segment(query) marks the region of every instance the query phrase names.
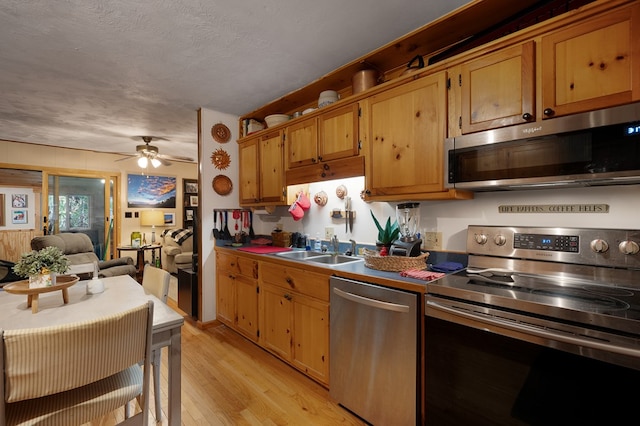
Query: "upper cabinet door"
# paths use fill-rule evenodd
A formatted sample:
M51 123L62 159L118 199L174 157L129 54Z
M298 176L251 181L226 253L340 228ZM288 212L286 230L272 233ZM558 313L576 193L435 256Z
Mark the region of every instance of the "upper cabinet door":
M440 72L372 96L366 100L368 113L367 126L369 150L368 152L367 195L376 198L392 199L414 194L443 191L443 148L446 120L446 89L445 72Z
M359 155L358 114L358 102L353 104L328 112L319 116L319 161L327 161L355 156Z
M524 44L504 49L492 54L486 55L463 64L461 68L461 126L463 134L505 126L517 124L535 120L535 58L534 41Z
M291 125L286 128L286 144L287 168L291 168L304 166L314 164L318 161L318 141L317 118L315 117Z
M543 37L541 42L542 94L542 106L543 118L548 118L624 104L640 99L640 68L638 62L640 51L640 4L635 4L577 24Z
M245 205L255 203L260 201L259 186L259 178L260 174L259 161L259 137L254 139L246 140L239 144L239 179L240 183L239 188L239 201L240 205Z
M283 149L283 139L281 130L262 136L260 143L260 155L259 159L260 165L260 197L262 202L275 203L285 203L284 178Z

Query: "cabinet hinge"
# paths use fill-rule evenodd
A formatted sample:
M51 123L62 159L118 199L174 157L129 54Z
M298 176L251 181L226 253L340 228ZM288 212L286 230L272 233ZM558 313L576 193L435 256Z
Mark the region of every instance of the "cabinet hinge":
M284 142L286 138L286 135L283 131L282 138L283 143Z
M260 292L260 290L259 286L256 286L256 291L259 295Z
M451 79L449 78L447 78L446 87L449 91L451 88Z
M459 122L458 124L460 130L462 127L462 119L460 115L459 117Z
M258 339L260 336L260 330L257 330L256 332Z
M358 150L360 151L362 148L362 143L360 139L358 142Z
M460 73L459 75L459 85L461 88L462 84L462 77Z
M360 107L358 107L358 117L361 117L361 111L362 111Z

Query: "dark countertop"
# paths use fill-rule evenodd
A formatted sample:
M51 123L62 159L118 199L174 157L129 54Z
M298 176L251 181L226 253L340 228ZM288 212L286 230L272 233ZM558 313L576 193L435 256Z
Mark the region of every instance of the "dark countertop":
M426 285L428 281L404 277L397 272L380 271L366 267L364 261L332 266L328 266L303 260L293 260L274 254L256 254L236 250L241 247L234 247L221 242L216 244L215 250L237 254L257 260L266 260L286 266L299 268L311 271L370 283L422 294L426 293ZM443 252L431 251L426 264L435 264L448 261L459 262L466 267L467 257L466 253ZM249 247L252 245L245 245L242 247Z

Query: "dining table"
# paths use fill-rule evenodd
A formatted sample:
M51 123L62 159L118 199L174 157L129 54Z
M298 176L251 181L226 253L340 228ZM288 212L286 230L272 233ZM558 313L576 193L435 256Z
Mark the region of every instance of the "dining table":
M0 291L0 329L9 330L44 327L84 321L110 315L136 307L150 300L154 302L152 341L152 349L160 350L164 347L168 347L168 408L167 417L169 425L181 425L181 328L184 323L184 318L159 299L146 291L138 282L128 275L101 278L104 285L104 291L96 294L87 294L88 280L80 281L68 288L68 302L64 303L59 292L45 293L40 296L38 312L33 313L27 302L27 296Z

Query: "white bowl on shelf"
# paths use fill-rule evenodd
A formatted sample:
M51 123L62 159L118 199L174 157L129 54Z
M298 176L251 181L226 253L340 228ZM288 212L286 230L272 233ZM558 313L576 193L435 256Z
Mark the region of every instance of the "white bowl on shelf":
M272 127L290 120L290 116L286 114L273 114L265 117L265 121L268 128Z
M329 90L321 92L318 101L318 107L321 108L325 106L329 105L337 101L338 101L339 97L338 93L332 90Z

